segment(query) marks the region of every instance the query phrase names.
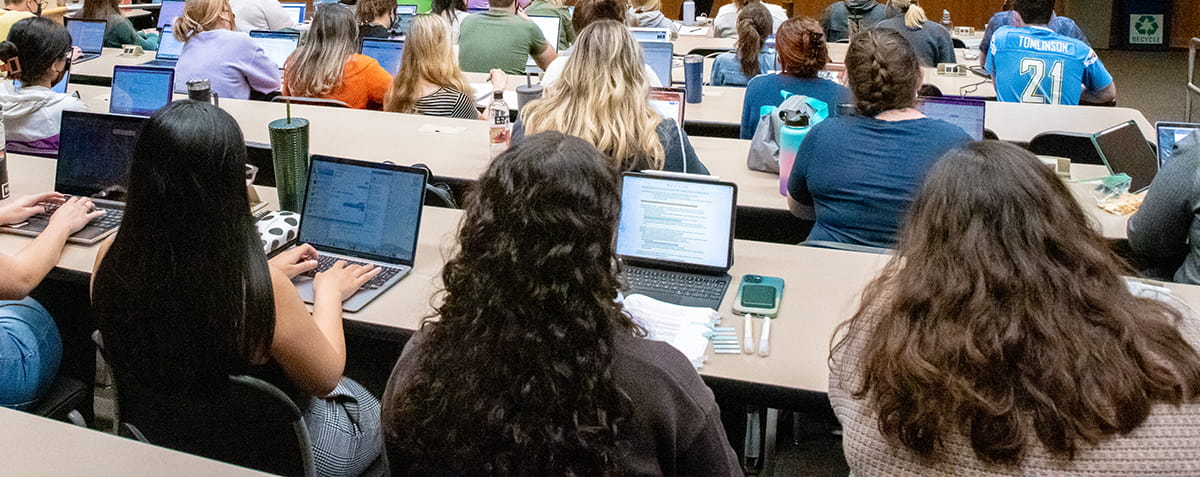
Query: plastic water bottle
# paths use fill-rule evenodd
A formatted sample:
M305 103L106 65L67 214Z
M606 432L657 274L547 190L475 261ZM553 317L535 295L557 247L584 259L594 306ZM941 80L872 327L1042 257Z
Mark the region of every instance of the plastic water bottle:
M784 196L788 196L788 180L799 148L810 129L811 119L807 113L801 112L794 114L789 114L785 111L780 111L780 118L785 122L781 130L779 142L780 171L780 193Z
M949 31L953 32L953 24L951 20L951 16L949 10L943 10L943 15L940 23L944 27Z
M512 126L510 120L510 113L509 108L503 99L503 91L493 91L493 100L488 107L488 116L490 123L490 129L489 133L490 141L490 150L491 156L493 159L508 149L510 139Z
M695 25L696 11L695 1L691 0L687 0L683 2L682 9L682 22L684 26L691 26Z

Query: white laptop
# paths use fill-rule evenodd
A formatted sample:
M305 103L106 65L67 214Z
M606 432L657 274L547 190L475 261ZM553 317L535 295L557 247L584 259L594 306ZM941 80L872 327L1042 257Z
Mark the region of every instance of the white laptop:
M631 27L629 29L631 34L636 41L670 41L670 30L663 28L647 28Z
M672 78L673 44L668 41L659 41L638 41L642 47L645 63L655 72L659 79L661 84L665 86L672 84Z
M557 50L559 44L560 24L560 18L556 16L528 16L539 28L542 32L545 39L550 48ZM527 72L542 72L531 55L527 60L526 68Z
M291 14L297 25L305 23L306 19L307 8L305 3L281 3L280 5L288 12Z
M258 46L263 49L267 56L276 64L279 69L283 68L286 61L293 51L297 48L300 38L300 32L284 31L274 31L256 30L250 32L249 35Z

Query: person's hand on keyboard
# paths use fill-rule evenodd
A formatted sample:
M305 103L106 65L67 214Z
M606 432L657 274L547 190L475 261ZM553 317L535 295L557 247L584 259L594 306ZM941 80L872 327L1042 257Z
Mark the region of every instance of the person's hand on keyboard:
M105 214L105 210L97 209L92 199L82 197L72 197L59 206L50 218L46 228L47 231L63 226L69 235L76 233L85 227L92 220Z
M0 208L0 225L11 225L18 224L25 221L35 214L47 211L46 206L52 204L56 205L64 203L66 200L63 194L56 192L45 193L29 195L17 198L11 203Z
M283 273L290 279L302 274L316 269L318 265L318 252L309 244L300 244L300 245L284 251L269 260L269 265Z
M381 268L370 265L347 265L345 261L340 260L327 270L316 274L313 285L315 299L325 296L332 300L336 295L338 302L344 301L356 292L366 283L380 273Z

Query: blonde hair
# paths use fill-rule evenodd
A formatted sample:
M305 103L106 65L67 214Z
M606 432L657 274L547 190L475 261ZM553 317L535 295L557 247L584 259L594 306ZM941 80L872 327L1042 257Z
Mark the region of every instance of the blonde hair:
M923 28L924 23L928 21L927 15L924 10L919 4L919 0L889 0L889 6L898 11L904 13L905 25L909 28L918 29Z
M194 35L201 32L225 28L221 23L227 20L232 24L234 17L231 7L227 0L186 0L183 11L173 22L173 35L177 41L185 42ZM228 17L224 17L227 13Z
M306 42L294 51L285 62L285 83L289 95L309 97L323 97L342 84L345 64L357 53L357 41L358 31L354 16L350 9L338 4L325 4L315 15Z
M458 67L450 40L451 27L447 20L439 15L421 15L416 18L408 31L400 69L396 76L384 100L384 110L392 112L415 113L415 105L421 96L419 85L421 80L468 95L473 95L473 90L469 82Z
M552 129L587 140L612 159L621 170L632 170L644 161L651 169L663 168L665 153L656 133L657 124L663 119L649 104L650 86L644 70L644 61L641 49L624 25L612 20L601 20L591 24L581 32L559 80L547 87L543 98L527 105L520 112L527 136Z

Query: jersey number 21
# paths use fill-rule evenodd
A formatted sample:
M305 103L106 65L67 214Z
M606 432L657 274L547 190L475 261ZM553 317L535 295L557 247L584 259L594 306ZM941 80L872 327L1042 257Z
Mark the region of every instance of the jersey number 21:
M1027 103L1050 104L1061 104L1064 65L1061 60L1054 61L1048 70L1044 60L1037 58L1023 58L1020 63L1021 75L1030 74L1030 79L1021 96L1021 102ZM1039 93L1039 89L1047 75L1051 79L1050 97L1048 98Z

